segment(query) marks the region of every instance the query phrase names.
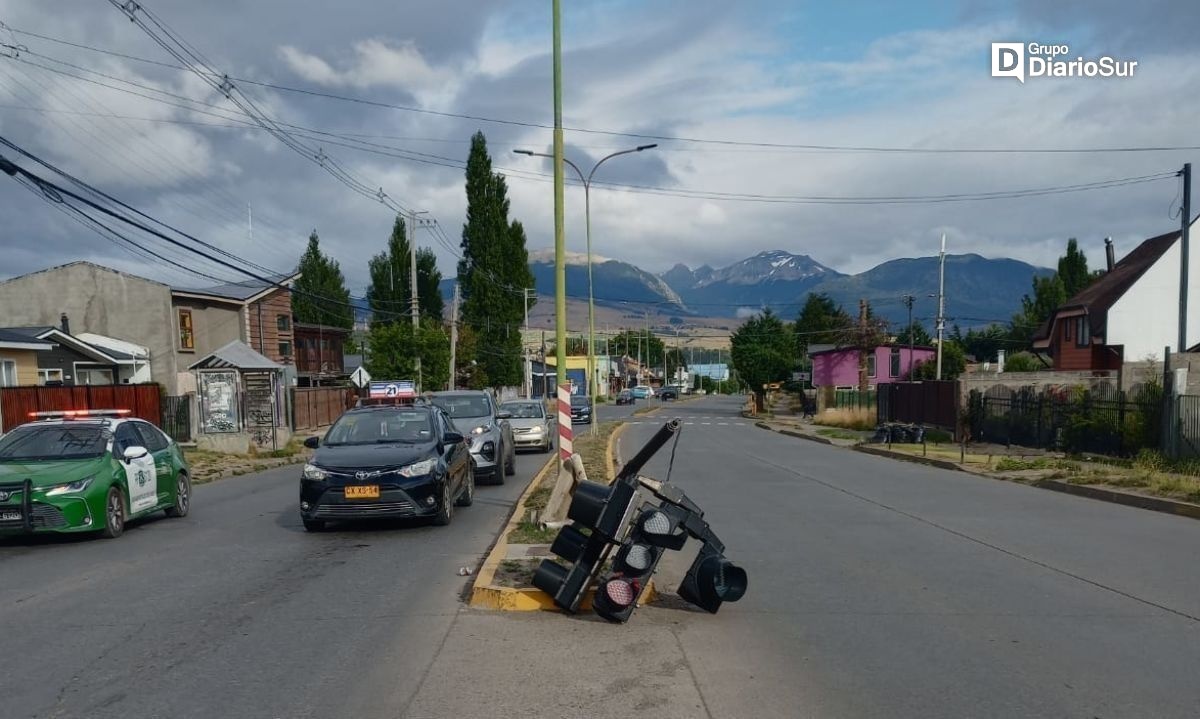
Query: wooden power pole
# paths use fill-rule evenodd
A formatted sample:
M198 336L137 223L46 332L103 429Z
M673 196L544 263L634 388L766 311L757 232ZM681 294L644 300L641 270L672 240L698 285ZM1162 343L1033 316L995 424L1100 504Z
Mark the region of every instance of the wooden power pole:
M860 299L859 312L858 344L859 348L859 391L865 393L868 388L868 350L866 346L869 338L868 325L868 302L864 299Z

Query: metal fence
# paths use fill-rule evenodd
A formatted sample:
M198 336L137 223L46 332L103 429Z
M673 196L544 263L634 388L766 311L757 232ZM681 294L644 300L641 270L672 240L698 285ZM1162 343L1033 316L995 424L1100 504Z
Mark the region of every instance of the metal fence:
M162 430L177 442L189 442L193 439L191 422L192 416L192 405L193 395L184 395L182 396L163 396L161 406Z
M876 392L871 390L863 391L856 389L838 389L833 391L831 402L826 408L849 409L856 409L875 410L877 405Z
M993 387L985 392L971 391L968 401L968 414L971 437L973 441L1061 450L1067 452L1130 456L1145 448L1159 449L1162 444L1164 415L1163 394L1158 385L1143 386L1126 393L1106 385L1091 389L1080 387L1023 388Z

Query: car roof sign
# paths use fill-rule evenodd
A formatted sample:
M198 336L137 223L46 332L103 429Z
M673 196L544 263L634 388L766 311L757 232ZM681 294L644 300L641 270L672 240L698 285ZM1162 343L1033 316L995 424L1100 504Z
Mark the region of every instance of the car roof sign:
M121 417L132 414L132 410L126 409L86 409L82 410L62 410L29 412L28 416L35 419L57 419Z

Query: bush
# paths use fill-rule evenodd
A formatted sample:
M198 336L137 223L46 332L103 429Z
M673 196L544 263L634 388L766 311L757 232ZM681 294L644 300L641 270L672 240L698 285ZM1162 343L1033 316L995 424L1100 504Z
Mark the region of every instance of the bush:
M877 423L875 409L843 408L841 409L828 409L814 417L814 423L819 425L839 427L846 429L869 431L874 429Z
M1035 358L1031 353L1025 352L1018 352L1006 358L1004 366L1004 372L1033 372L1045 369L1044 365Z

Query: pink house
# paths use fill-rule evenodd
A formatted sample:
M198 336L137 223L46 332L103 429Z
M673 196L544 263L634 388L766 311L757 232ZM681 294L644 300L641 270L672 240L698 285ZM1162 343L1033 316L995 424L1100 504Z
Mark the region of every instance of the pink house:
M872 386L905 380L913 366L928 361L936 361L936 350L929 347L915 347L910 351L909 346L891 345L880 345L867 355L868 384ZM812 382L815 387L858 387L859 353L857 349L830 347L809 351L813 363Z

